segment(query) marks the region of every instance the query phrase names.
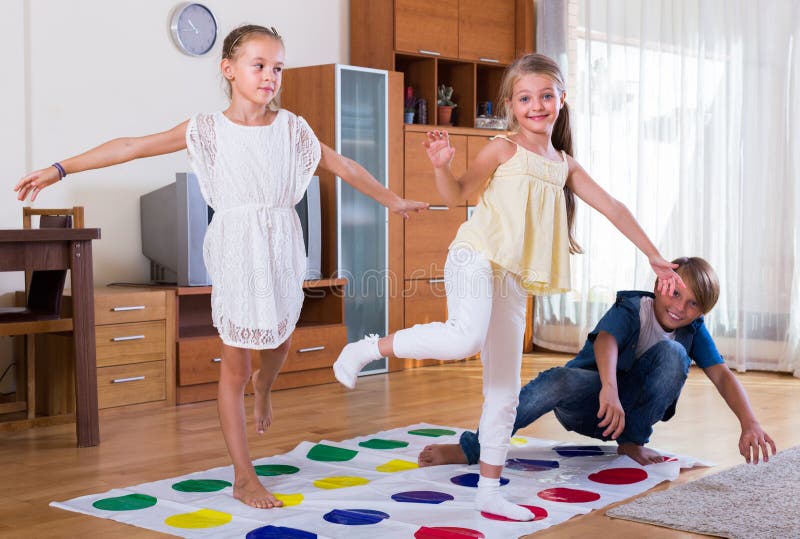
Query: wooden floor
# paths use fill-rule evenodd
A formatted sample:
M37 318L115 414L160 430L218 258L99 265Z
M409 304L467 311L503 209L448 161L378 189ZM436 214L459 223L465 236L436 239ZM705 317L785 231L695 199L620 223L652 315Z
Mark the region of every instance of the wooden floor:
M48 507L48 503L230 464L218 426L215 403L211 402L148 411L110 410L101 414L101 446L76 450L74 425L59 425L12 433L0 432L0 537L56 537L151 538L167 536L127 525ZM339 440L419 422L474 428L480 415L481 370L476 361L361 378L358 389L350 393L336 384L282 391L275 393L275 423L264 437L250 439L253 458L288 452L300 441ZM680 401L676 419L656 426L652 446L717 462L720 466L682 473L681 482L743 462L737 451L739 424L702 372L693 368ZM800 444L797 420L800 415L800 380L787 375L748 373L739 377L747 390L761 423L778 444L779 450ZM618 538L651 537L658 538L699 537L691 534L608 518L601 509L536 534L537 539L605 536ZM589 440L563 430L550 413L522 432L530 436L571 441ZM535 354L526 356L523 366L523 382L545 369L563 363L564 356Z

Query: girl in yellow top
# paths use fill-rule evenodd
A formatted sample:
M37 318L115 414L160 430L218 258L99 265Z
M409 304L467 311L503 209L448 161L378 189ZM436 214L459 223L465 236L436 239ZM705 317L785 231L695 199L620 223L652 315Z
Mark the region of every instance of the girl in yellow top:
M494 138L477 156L467 172L457 179L449 167L455 152L445 131L429 132L425 146L435 172L436 188L451 206L475 193L490 178L472 218L461 226L449 250L445 271L449 318L446 322L417 325L380 339L373 335L345 347L334 366L337 379L347 387L354 387L357 374L364 365L380 357L460 359L480 352L483 365L484 404L479 428L480 452L480 476L476 499L476 509L518 520L531 520L533 513L503 498L498 492L500 474L505 461L516 412L527 294L561 293L569 289L569 254L582 252L572 234L575 211L575 194L604 215L647 256L659 279L658 291L671 294L677 284L684 285L670 263L662 257L626 207L603 190L573 158L564 80L557 64L548 57L532 53L517 60L506 70L500 94L512 134Z

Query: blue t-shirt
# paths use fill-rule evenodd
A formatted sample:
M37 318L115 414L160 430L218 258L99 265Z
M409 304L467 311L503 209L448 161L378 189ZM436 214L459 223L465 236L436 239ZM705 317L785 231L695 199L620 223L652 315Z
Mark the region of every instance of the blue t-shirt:
M599 332L607 332L615 338L618 348L617 370L628 372L635 362L635 354L640 332L641 324L639 313L641 297L654 297L653 293L641 291L622 291L617 294L616 302L606 313L589 335L583 348L574 359L566 363L566 367L590 369L597 369L593 345ZM724 363L724 360L705 326L702 316L690 324L675 330L675 340L685 348L690 359L702 368Z

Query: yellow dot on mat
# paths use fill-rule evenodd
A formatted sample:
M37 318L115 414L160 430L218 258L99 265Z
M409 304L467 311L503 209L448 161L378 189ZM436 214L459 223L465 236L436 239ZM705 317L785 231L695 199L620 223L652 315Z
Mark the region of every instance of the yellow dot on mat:
M314 486L323 489L335 489L363 485L369 483L368 479L362 477L350 476L334 476L314 481Z
M390 473L404 471L418 468L418 464L413 462L401 460L394 459L376 467L376 470L380 472Z
M232 520L232 515L230 514L209 509L201 509L191 513L187 513L170 516L164 521L167 525L178 528L188 529L211 528L221 526L226 524Z
M528 444L528 440L524 438L518 437L515 437L511 438L511 445L519 447L519 446L523 446Z
M288 494L283 494L273 493L275 497L279 500L283 502L283 507L295 506L301 504L304 499L304 495L300 493Z

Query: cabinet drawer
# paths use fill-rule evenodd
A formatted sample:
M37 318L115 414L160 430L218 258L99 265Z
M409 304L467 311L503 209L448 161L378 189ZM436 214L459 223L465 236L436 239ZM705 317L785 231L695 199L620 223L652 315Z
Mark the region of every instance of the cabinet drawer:
M453 240L460 225L466 221L467 211L466 207L457 207L449 209L432 209L414 216L405 222L405 245L404 278L409 279L439 278L443 276L445 262L449 245Z
M289 354L281 372L288 372L311 369L331 367L347 341L347 329L345 325L340 326L306 327L298 327L293 335L291 347Z
M443 279L434 279L432 280L405 281L405 326L410 327L416 324L421 324L433 322L444 322L447 318L447 303Z
M182 386L213 382L218 382L222 349L222 341L217 337L204 338L178 342L178 385Z
M427 202L433 205L445 205L444 201L436 190L433 168L422 143L427 139L426 133L408 132L405 135L404 170L404 196L408 199ZM451 170L456 177L460 176L466 171L467 163L467 136L461 135L450 135L450 143L456 150L451 166ZM435 108L428 114L435 114ZM459 203L464 204L464 200Z
M98 403L100 409L119 406L162 400L166 399L165 382L166 384L165 361L153 361L149 362L117 366L102 367L97 369Z
M106 291L95 294L95 325L101 325L156 320L166 319L166 290L156 290L125 292Z
M97 366L101 367L155 360L164 360L166 356L166 321L160 321L110 325L96 327L96 358Z

